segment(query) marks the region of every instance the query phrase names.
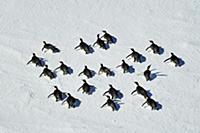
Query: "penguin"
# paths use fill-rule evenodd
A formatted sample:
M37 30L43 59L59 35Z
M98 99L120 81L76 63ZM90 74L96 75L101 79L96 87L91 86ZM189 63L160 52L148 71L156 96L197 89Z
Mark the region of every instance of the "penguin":
M85 64L84 70L80 73L79 72L78 76L81 76L83 73L88 79L93 77L92 70L88 69L88 68Z
M142 107L147 103L151 108L153 110L157 110L158 109L158 105L157 102L149 97L148 97L144 103L143 102Z
M75 50L80 47L80 49L85 51L85 54L89 54L90 52L90 46L84 42L82 38L80 38L80 44L74 48Z
M39 58L39 56L38 58L34 52L33 55L30 61L27 62L27 65L31 63L31 62L37 66L43 67L44 65L44 61L43 63L42 59Z
M160 54L160 48L162 47L160 47L151 40L148 41L152 44L150 46L146 48L146 52L149 48L150 49L152 50L154 54Z
M56 78L55 74L53 74L55 73L51 71L48 67L48 65L45 65L45 68L44 68L42 73L41 73L39 77L43 76L41 75L47 76L51 79Z
M138 82L135 82L135 83L137 86L135 90L131 93L131 95L136 92L138 92L136 93L142 95L145 99L148 98L148 93L144 88L140 86Z
M110 76L114 75L113 74L111 70L103 65L104 64L100 64L101 67L100 68L98 73L100 76L101 73L105 73L107 77Z
M122 59L122 64L117 66L116 68L121 67L122 67L123 71L123 73L125 73L129 72L130 66L123 60Z
M109 32L108 34L106 30L101 31L105 34L100 38L104 37L102 38L106 39L108 45L109 44L114 43L114 41L112 35L109 34Z
M132 53L125 57L127 58L131 56L133 59L134 57L134 62L140 62L141 64L142 60L141 62L142 55L136 51L132 48L131 49Z
M53 93L52 93L47 97L50 98L53 94L56 99L56 102L64 100L63 99L63 92L60 91L57 86L54 86L55 89Z
M87 83L85 79L81 80L84 82L83 85L76 91L80 91L81 88L83 91L82 93L90 94L91 90L91 88L92 86Z
M55 69L55 71L59 69L63 72L63 76L64 75L72 73L70 71L70 67L69 67L62 62L64 61L60 61L61 65Z
M68 105L68 108L72 108L70 107L74 108L77 106L75 105L77 100L78 100L78 99L74 97L69 93L67 93L68 96L66 100L65 99L62 104L66 101L67 101Z
M151 71L149 70L151 66L150 64L147 68L148 69L143 72L145 73L143 73L146 80L146 81L150 81L151 79Z
M105 97L107 97L107 101L100 107L102 108L106 105L110 106L112 108L112 112L113 111L117 110L117 107L115 101L113 100L108 96Z
M181 61L181 59L175 55L175 54L171 52L171 57L170 57L163 61L165 62L169 60L175 64L175 67L179 66Z
M51 50L52 50L53 53L56 53L61 51L55 46L49 43L46 43L46 41L43 41L44 45L42 49L43 52L44 49Z
M99 37L101 35L97 34L97 41L93 44L93 48L96 44L100 46L100 48L107 50L108 49L104 41Z
M120 91L115 89L110 83L109 86L110 87L108 91L104 92L103 96L105 96L108 92L110 94L112 98L110 99L114 99L112 100L119 98L120 98Z

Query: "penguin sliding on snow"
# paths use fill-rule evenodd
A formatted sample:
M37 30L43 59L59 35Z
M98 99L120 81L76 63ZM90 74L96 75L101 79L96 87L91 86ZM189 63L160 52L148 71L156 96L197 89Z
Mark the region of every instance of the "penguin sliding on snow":
M43 52L44 49L48 50L52 50L53 53L57 53L61 51L56 47L53 45L49 43L46 43L46 41L43 41L44 45L42 49Z
M142 95L145 99L148 98L148 93L144 88L140 86L138 82L135 82L135 83L137 86L135 90L131 93L131 95L136 92L138 93L136 94Z
M142 62L141 57L142 59L142 55L136 51L132 48L131 47L132 53L127 56L126 57L126 58L130 57L134 58L134 62L140 62L141 63Z
M107 44L115 43L113 39L112 34L111 36L108 32L107 34L107 31L103 30L102 32L105 34L100 38L104 38L106 40Z
M104 96L108 93L111 95L112 99L122 98L120 97L122 97L120 91L115 89L110 83L109 86L110 87L108 91L104 92L103 96Z
M109 76L113 76L113 72L108 68L106 67L102 64L100 64L101 66L98 73L100 76L101 73L105 73L107 77Z
M63 92L60 91L57 86L54 86L55 89L53 93L51 93L48 97L49 99L52 95L56 98L56 102L64 100L63 99Z
M150 46L146 48L146 52L149 48L150 49L152 50L154 54L160 54L160 51L161 47L156 44L151 40L148 41L152 44Z
M28 61L27 65L31 63L35 64L37 66L43 67L45 64L42 60L41 58L37 57L35 53L33 53L33 55L30 61Z
M63 75L70 74L71 74L71 70L70 67L64 64L63 61L60 61L61 65L54 70L55 71L59 69L63 72Z
M175 54L171 52L171 57L170 57L163 61L166 62L169 60L175 64L175 67L180 66L181 60L180 58L175 55L173 55Z
M142 107L146 104L148 104L151 108L153 110L157 110L158 109L158 105L157 102L149 97L148 97L144 103L143 102Z
M108 47L105 43L99 36L99 34L97 34L97 41L93 44L93 48L96 44L100 46L100 48L107 50L108 48Z
M113 111L117 110L117 107L114 99L113 101L109 96L105 96L107 97L107 101L100 107L102 108L107 105L111 107L112 108L112 112Z
M123 73L125 73L129 72L130 68L130 66L123 60L122 59L122 64L117 66L116 68L121 67L123 69Z
M82 38L80 38L80 42L81 41L79 45L74 48L76 51L77 48L81 48L80 49L85 51L85 54L89 54L91 50L89 49L91 49L89 45L84 42Z
M83 74L88 78L92 78L94 76L92 70L88 69L88 68L85 64L84 70L80 73L77 75L80 76Z
M85 93L89 95L90 93L91 95L91 90L92 86L87 83L86 80L81 80L84 82L83 85L76 91L80 91L82 88L83 92L81 93Z
M67 99L64 100L62 104L63 105L66 101L68 104L68 108L74 108L78 105L76 105L77 101L80 101L78 99L74 97L69 93L66 94L68 95Z
M54 72L51 71L48 67L48 65L45 65L45 68L44 68L42 73L41 73L39 77L43 76L41 75L47 76L51 79L56 78L56 74L55 76Z
M151 66L150 64L147 68L148 69L143 72L145 73L143 73L146 80L146 81L150 81L151 79L151 71L149 70Z

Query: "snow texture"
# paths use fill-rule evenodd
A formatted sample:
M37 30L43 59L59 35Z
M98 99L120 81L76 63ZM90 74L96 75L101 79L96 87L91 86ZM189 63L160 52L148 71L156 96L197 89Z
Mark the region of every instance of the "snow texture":
M200 26L200 1L196 0L117 0L107 0L103 1L97 0L0 0L0 41L1 55L0 64L0 133L95 133L170 133L200 133L199 121L200 117L200 104L198 104L200 91L200 70L198 65L200 65L200 40L199 36ZM54 69L60 65L59 61L63 61L73 69L72 75L62 75L62 72L58 72L56 78L51 80L39 76L43 69L32 64L25 65L32 58L32 53L36 53L37 56L44 58L50 69ZM81 50L75 51L74 47L78 45L80 37L88 44L91 45L96 41L96 34L104 35L102 30L106 30L118 40L115 44L110 44L108 50L100 49L98 45L94 47L94 53L85 55ZM67 104L61 105L62 102L56 102L53 97L48 99L47 96L54 91L53 85L57 85L61 91L70 93L81 101L80 106L76 108L68 109ZM106 102L106 97L101 95L109 88L109 83L123 94L119 110L114 112L108 107L100 108L102 104ZM160 109L152 111L149 106L140 107L146 101L143 97L136 94L131 95L131 93L136 87L134 81L136 81L152 94L152 98L156 100L160 105ZM108 77L96 74L93 78L87 79L84 75L77 77L86 65L97 73L100 67L100 63L102 63L113 71L116 75ZM130 48L133 48L147 58L143 63L137 63L124 58L131 53ZM88 83L95 86L96 90L90 95L84 94L76 90L83 84L82 79L86 79ZM149 40L154 40L155 43L162 47L164 51L160 56L144 50L150 45ZM180 67L176 67L171 63L163 61L169 57L172 52L183 60L184 64ZM60 53L42 52L43 41L51 43L61 50ZM134 68L134 72L123 74L122 69L115 67L121 63L122 58ZM154 79L147 82L141 74L150 63L154 74Z

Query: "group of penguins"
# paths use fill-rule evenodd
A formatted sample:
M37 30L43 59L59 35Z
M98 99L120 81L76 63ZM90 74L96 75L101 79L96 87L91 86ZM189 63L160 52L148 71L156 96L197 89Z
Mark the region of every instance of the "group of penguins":
M27 65L31 63L35 64L36 66L45 67L39 77L43 76L47 76L51 79L57 78L56 77L55 71L59 70L63 72L63 75L71 74L72 72L72 68L67 65L62 61L60 61L60 66L58 67L54 70L50 70L43 60L43 58L38 57L34 52L33 55L30 61L28 61ZM63 105L66 101L68 104L68 108L74 108L80 105L80 100L74 97L69 93L63 92L59 90L57 86L54 86L55 89L48 97L54 96L56 98L56 102L59 101L63 101L62 103ZM110 88L102 95L107 97L107 101L100 107L102 108L107 105L111 107L113 112L114 111L118 110L117 103L117 99L122 97L122 93L118 90L114 88L110 83L109 86ZM143 96L146 101L141 105L143 106L146 104L150 106L152 110L158 110L158 102L157 102L149 96L148 91L146 90L141 86L140 86L138 82L135 82L136 86L136 88L131 94L131 95L135 93L136 93ZM109 44L116 43L114 36L113 36L106 31L104 29L103 32L104 33L100 38L100 34L97 35L97 39L93 46L97 45L101 48L106 50L109 48ZM79 49L84 51L86 55L87 54L91 53L92 46L84 42L82 38L80 38L80 44L73 49L77 50L79 47ZM131 48L131 53L125 58L133 58L133 61L136 62L142 63L143 61L143 55ZM154 43L154 41L150 40L148 41L152 44L150 46L146 48L146 51L150 49L152 50L154 54L159 54L159 56L162 52L162 47L161 47ZM91 94L92 88L93 86L87 83L87 82L84 78L83 81L83 85L76 91L80 91L82 88L82 93ZM42 51L46 52L46 51L50 50L54 53L60 52L59 48L58 48L52 44L44 42L43 40L44 45L42 49ZM171 53L171 56L165 60L163 61L165 62L170 61L174 63L176 67L181 65L181 63L182 59L178 57L173 53ZM103 73L108 77L108 76L112 76L115 74L110 69L102 64L100 64L100 68L98 72L99 75ZM88 79L93 77L94 75L94 71L89 69L85 64L84 70L78 74L78 76L83 75L81 74L85 75ZM121 67L123 71L123 73L127 73L130 72L130 68L131 66L124 61L126 60L122 60L122 63L115 68ZM150 64L144 72L143 73L144 76L147 82L152 80L152 76L150 68L151 66Z

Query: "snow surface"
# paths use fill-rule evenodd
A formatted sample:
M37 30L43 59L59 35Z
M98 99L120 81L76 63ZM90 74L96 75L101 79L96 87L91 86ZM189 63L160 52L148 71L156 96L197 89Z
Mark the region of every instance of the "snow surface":
M199 123L200 115L200 106L199 101L200 87L200 70L198 66L200 63L200 38L199 34L200 28L200 0L194 0L106 0L102 1L98 0L0 0L0 46L1 50L0 55L0 121L0 133L106 133L184 133L200 133L200 127ZM47 63L51 70L59 66L59 61L62 60L68 65L72 67L74 71L72 75L63 76L62 73L58 73L58 77L51 81L39 76L43 69L32 65L25 65L30 59L34 51L40 57L47 59ZM80 51L75 51L73 48L79 44L79 38L82 37L87 44L92 44L96 39L96 35L102 31L104 28L117 38L117 44L110 44L110 49L106 50L95 47L93 54L87 55ZM82 71L85 65L97 72L100 67L100 62L111 68L115 73L115 77L108 77L96 75L94 78L87 80L90 84L95 85L96 91L91 95L87 95L76 91L82 84L81 79L85 78L84 76L78 77L78 73ZM52 98L48 99L47 96L54 90L53 85L57 85L62 91L69 92L74 96L82 101L80 106L74 109L68 109L66 105L61 106L61 102L57 102ZM101 95L109 88L108 84L112 84L115 88L120 90L125 95L122 99L119 111L112 112L109 107L99 108L107 99ZM129 94L136 88L134 81L138 81L143 87L152 93L152 98L159 102L163 107L157 111L152 111L147 107L140 107L145 100L141 96ZM130 60L126 60L127 63L132 65L135 69L135 73L129 74L123 74L121 68L114 68L131 52L129 48L134 48L145 56L148 59L143 63L134 63ZM155 72L160 72L168 76L159 76L150 82L146 82L143 77L138 75L145 70L150 63ZM153 39L156 43L164 48L164 53L161 55L155 55L144 50L149 44L148 39ZM181 67L176 68L169 63L163 63L164 60L170 56L170 52L173 52L184 60L185 64ZM40 52L43 45L42 40L55 44L62 52L54 54Z

